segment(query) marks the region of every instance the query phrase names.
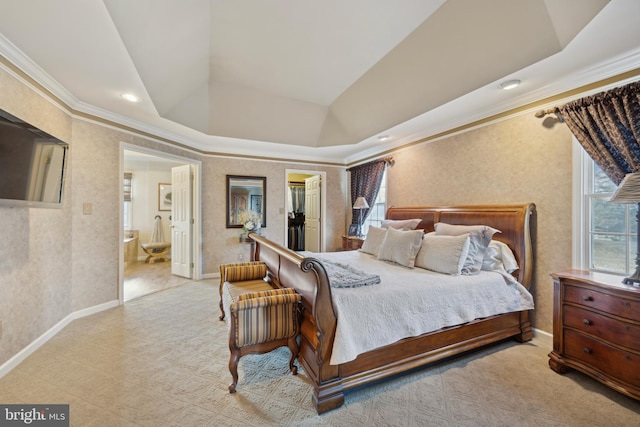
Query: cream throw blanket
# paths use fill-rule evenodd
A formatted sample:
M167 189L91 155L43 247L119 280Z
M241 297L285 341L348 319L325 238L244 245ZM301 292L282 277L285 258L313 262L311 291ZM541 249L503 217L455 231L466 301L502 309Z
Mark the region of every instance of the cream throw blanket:
M407 337L416 336L450 326L458 325L477 319L508 312L533 309L533 297L521 284L507 281L499 272L483 271L476 275L463 275L455 276L437 273L420 268L408 268L379 260L374 256L358 251L322 253L320 257L331 262L349 265L356 269L380 276L381 283L361 288L332 288L333 305L338 319L334 344L330 363L335 365L353 360L360 354L395 342Z

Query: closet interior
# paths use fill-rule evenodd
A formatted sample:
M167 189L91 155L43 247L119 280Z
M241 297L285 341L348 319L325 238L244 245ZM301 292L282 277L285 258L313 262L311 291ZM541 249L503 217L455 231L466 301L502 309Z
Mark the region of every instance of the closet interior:
M295 251L301 251L305 249L305 244L304 240L305 234L305 181L288 181L288 248Z

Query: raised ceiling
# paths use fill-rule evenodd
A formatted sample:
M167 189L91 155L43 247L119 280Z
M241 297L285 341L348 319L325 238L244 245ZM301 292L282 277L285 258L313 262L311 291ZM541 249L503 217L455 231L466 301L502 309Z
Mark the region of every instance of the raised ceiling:
M0 52L74 109L155 134L203 151L345 162L455 127L607 77L638 67L640 1L632 0L431 0L375 1L365 0L306 2L295 0L31 0L0 3ZM524 84L507 94L496 88L506 78L520 78ZM119 96L126 91L140 96L142 102L128 105ZM375 137L389 133L389 141L382 145Z

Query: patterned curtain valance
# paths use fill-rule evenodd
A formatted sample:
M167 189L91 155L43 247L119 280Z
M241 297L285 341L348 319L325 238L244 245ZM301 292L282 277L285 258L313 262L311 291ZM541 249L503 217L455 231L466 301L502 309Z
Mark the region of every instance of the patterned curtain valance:
M381 181L386 165L392 161L391 157L377 160L346 169L350 172L351 194L351 206L353 206L358 196L364 197L370 207L373 206L379 192ZM352 210L352 223L360 225L360 211ZM362 209L362 221L366 220L371 208Z
M619 185L627 173L640 172L640 82L635 82L630 84L571 102L557 108L568 127L586 151L615 184Z

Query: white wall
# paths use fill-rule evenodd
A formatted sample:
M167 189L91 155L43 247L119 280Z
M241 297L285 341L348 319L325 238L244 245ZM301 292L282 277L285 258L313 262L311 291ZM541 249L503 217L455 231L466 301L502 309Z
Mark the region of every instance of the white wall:
M139 230L140 243L145 243L150 241L153 233L155 216L159 214L162 218L163 231L165 240L170 240L170 211L158 211L158 184L163 183L171 183L171 168L180 165L181 163L171 161L141 160L137 159L133 160L128 159L125 153L125 171L133 173L132 186L132 229Z

